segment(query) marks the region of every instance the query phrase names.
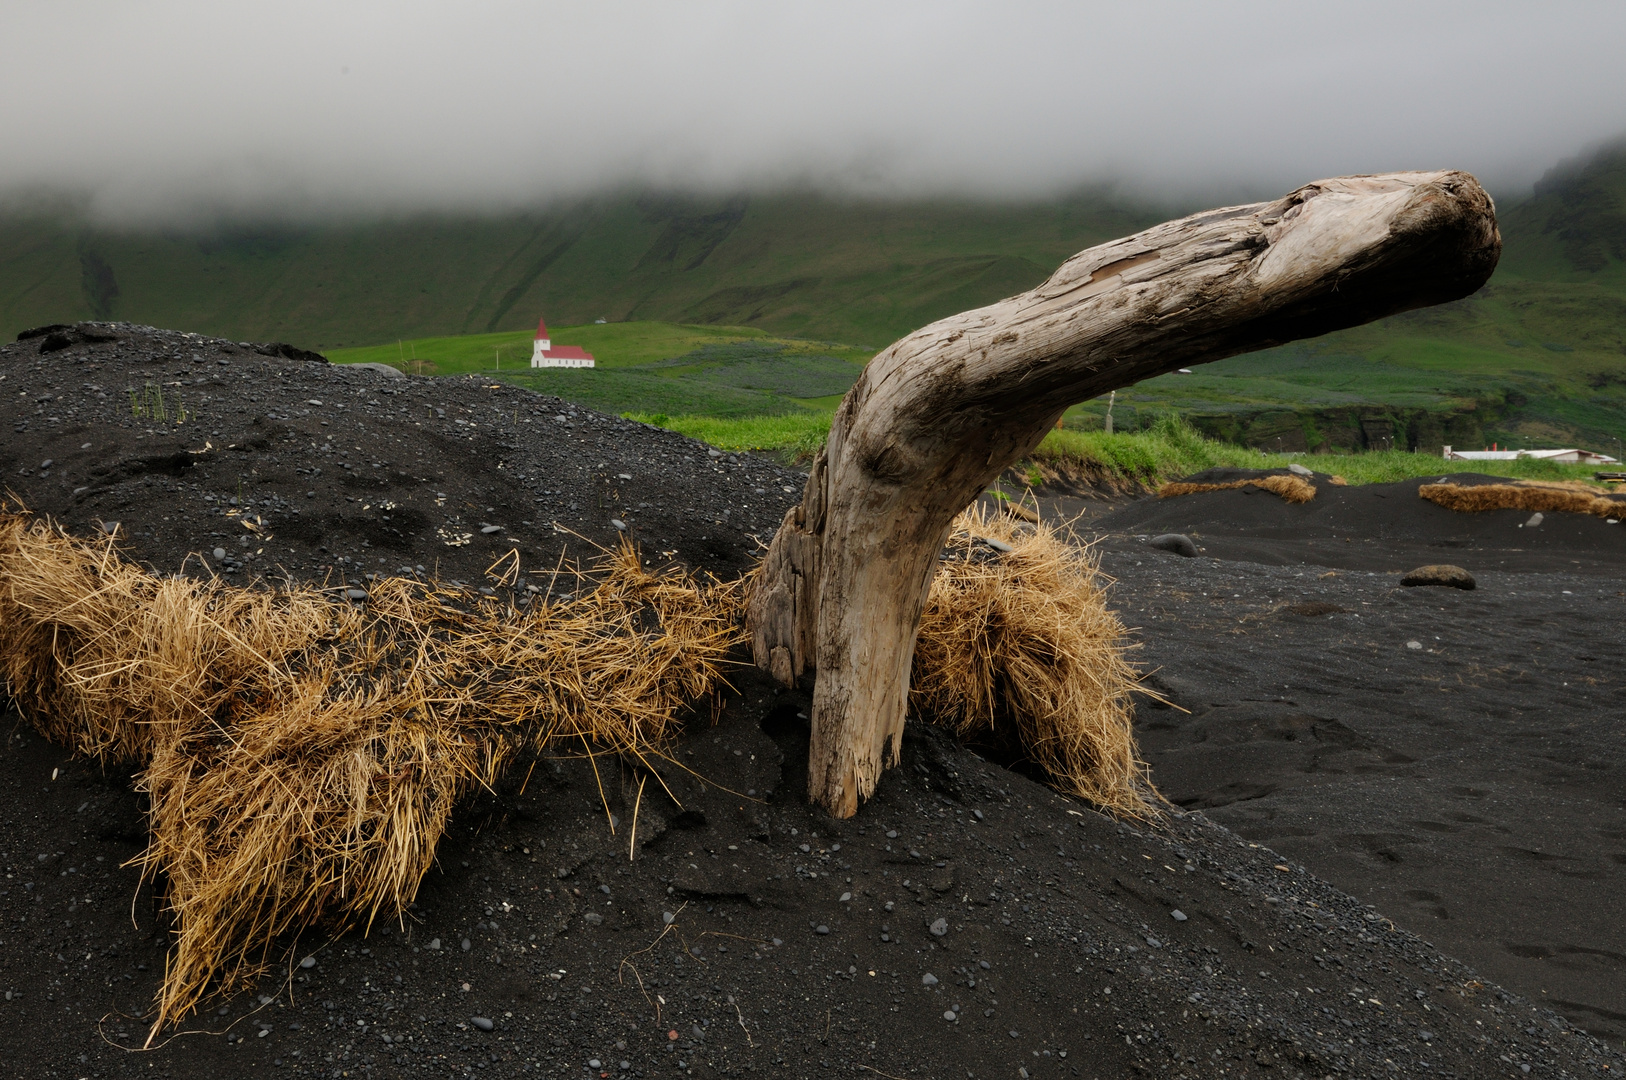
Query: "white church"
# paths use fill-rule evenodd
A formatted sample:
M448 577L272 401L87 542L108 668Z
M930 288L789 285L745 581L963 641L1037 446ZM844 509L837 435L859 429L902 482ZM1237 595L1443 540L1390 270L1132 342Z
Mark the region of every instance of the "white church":
M533 353L530 366L534 368L595 368L594 356L575 346L553 346L544 319L540 319L533 343Z

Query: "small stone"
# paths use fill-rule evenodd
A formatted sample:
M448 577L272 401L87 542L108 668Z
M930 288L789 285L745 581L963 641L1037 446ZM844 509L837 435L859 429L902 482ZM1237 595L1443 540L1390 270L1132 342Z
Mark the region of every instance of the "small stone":
M364 589L353 587L345 589L345 594L348 599L358 601L366 599L368 594Z
M217 562L224 561L227 555L227 551L225 548L216 546L212 553L213 557Z
M1197 547L1189 537L1183 534L1172 533L1157 535L1147 542L1149 547L1170 552L1183 557L1196 557L1198 553Z
M441 939L437 937L431 940L428 945L428 949L432 951L437 951L441 949L442 945Z
M957 1014L951 1010L945 1010L943 1014L944 1019L951 1022L959 1020Z
M1475 580L1471 574L1463 568L1447 564L1432 564L1413 569L1402 578L1400 584L1405 587L1428 586L1452 587L1465 590L1473 590L1476 586Z
M815 933L819 935L827 935L830 933L830 929L827 925L821 924L815 927Z
M43 469L47 469L51 467L54 462L54 459L45 459L38 468Z
M308 399L304 404L315 407L321 407L324 403L320 400L316 399Z
M885 833L886 839L895 839L899 836L896 830L889 830Z
M1544 520L1544 515L1540 512L1536 512L1525 522L1523 527L1529 527L1531 528L1539 526Z
M673 923L676 917L675 914L669 911L665 911L662 916L664 924L669 925Z
M849 892L843 892L839 898L839 902L849 902L852 898L852 894Z
M930 931L934 936L941 937L945 936L949 931L949 925L946 919L940 917L932 922L929 927Z
M1309 478L1314 476L1313 470L1301 464L1295 462L1288 465L1288 470L1293 474L1302 477Z
M307 956L301 960L300 967L307 970L315 967L317 962L314 956Z
M464 952L470 952L472 949L472 942L468 937L461 940L461 950Z
M991 963L985 960L981 960L979 963L979 967L983 970L991 970Z
M1431 1041L1433 1037L1433 1033L1426 1029L1419 1029L1417 1034L1419 1039L1422 1041L1427 1042Z
M597 926L603 924L603 916L596 912L588 912L583 916L584 920L588 925Z
M492 525L486 525L481 528L480 532L484 535L489 535L503 531L502 526Z
M476 1016L471 1018L471 1023L478 1029L482 1031L489 1032L494 1029L494 1023L491 1019L484 1017Z
M979 809L974 809L972 812L974 818L978 821L984 820L984 813Z
M1145 937L1145 939L1147 945L1153 948L1161 948L1163 943L1157 938L1149 935Z
M601 1068L601 1063L599 1059L593 1058L595 1059L589 1059L588 1063L588 1067L595 1070Z
M1012 1029L1007 1032L1010 1038L1016 1039L1020 1037L1019 1033L1016 1029Z
M103 530L106 534L111 535L116 534L121 524L117 521L103 522Z
M1180 922L1187 921L1188 917L1184 912L1179 909L1175 909L1171 911L1171 916L1175 921Z
M931 973L927 973L922 976L922 984L925 986L934 986L939 984L938 978Z
M628 527L626 523L619 519L611 519L610 522L611 526L619 531L625 531Z
M1420 641L1416 640L1410 640L1406 643L1406 647L1410 650L1422 650L1424 647Z

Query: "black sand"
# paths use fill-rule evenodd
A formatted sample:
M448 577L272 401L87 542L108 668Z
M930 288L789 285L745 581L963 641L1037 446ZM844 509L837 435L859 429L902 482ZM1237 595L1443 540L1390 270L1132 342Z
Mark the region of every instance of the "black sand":
M903 760L853 822L837 823L805 806L806 693L778 693L744 670L717 727L698 718L679 753L697 776L672 772L677 803L647 790L631 837L635 793L620 776L605 778L613 831L586 763L545 761L460 813L406 923L284 944L285 974L211 1009L152 1054L133 1054L163 964L163 908L123 865L145 843L140 803L125 775L103 775L9 719L1 749L0 1019L8 1069L26 1077L820 1075L1101 1077L1618 1075L1626 1059L1574 1025L1607 1029L1610 987L1555 1010L1536 981L1511 968L1506 990L1421 940L1442 940L1431 912L1380 890L1345 837L1378 833L1388 814L1464 830L1412 830L1479 878L1438 874L1439 907L1481 935L1540 942L1520 913L1540 909L1557 937L1590 943L1596 923L1554 919L1562 904L1603 904L1602 889L1550 879L1572 867L1593 874L1614 849L1540 819L1563 800L1592 800L1613 773L1587 774L1576 751L1613 749L1605 723L1585 727L1616 684L1558 693L1550 683L1585 662L1553 654L1604 632L1555 600L1521 604L1527 619L1568 622L1542 670L1526 663L1528 701L1559 702L1577 734L1526 720L1506 727L1502 755L1480 754L1476 788L1456 761L1502 728L1473 718L1523 706L1511 672L1420 702L1455 654L1392 656L1392 637L1441 620L1431 604L1494 601L1497 590L1393 602L1378 621L1362 606L1386 604L1382 578L1334 578L1145 552L1129 537L1109 542L1108 567L1170 695L1201 716L1147 710L1144 735L1173 797L1213 809L1132 830L912 725ZM166 572L222 565L236 576L348 577L420 564L472 582L514 538L529 569L586 546L552 524L609 542L616 516L656 551L732 576L793 497L801 478L768 462L713 457L676 436L470 381L393 380L162 332L95 326L43 356L36 341L0 349L0 464L19 498L81 531L118 519L126 553ZM1350 728L1307 773L1271 696L1280 666L1286 695ZM197 388L199 423L163 429L131 418L124 388L162 379ZM1278 614L1251 621L1225 589L1261 609L1284 598L1360 609L1361 617ZM1499 825L1538 851L1582 862L1486 857ZM1207 813L1277 836L1288 857L1207 821ZM1386 666L1407 672L1405 693L1366 689ZM1479 627L1513 651L1526 636L1491 621ZM1251 777L1276 785L1255 799L1226 798ZM1226 739L1248 747L1242 759L1201 756ZM1523 794L1525 815L1497 808L1503 795ZM1612 830L1619 802L1592 810ZM1229 724L1231 701L1257 719Z

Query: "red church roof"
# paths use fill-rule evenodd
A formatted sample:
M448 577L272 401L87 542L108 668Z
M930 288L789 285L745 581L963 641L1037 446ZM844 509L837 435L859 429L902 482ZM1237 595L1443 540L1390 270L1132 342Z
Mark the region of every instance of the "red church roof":
M545 325L545 321L539 317L538 327L534 339L538 340L546 339L550 336Z
M593 360L593 355L576 346L554 346L546 351L544 355L550 358Z

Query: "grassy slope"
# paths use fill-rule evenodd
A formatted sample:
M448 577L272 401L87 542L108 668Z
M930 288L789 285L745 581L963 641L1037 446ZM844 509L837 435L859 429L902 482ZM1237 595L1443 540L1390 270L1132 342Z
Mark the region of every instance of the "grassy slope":
M704 200L623 195L540 212L472 220L429 215L362 225L221 228L201 234L93 230L62 216L0 214L0 331L93 316L126 318L249 339L285 339L345 356L390 359L388 343L403 338L444 371L479 369L491 347L522 360L536 313L563 327L607 317L610 326L572 328L570 340L606 357L605 368L636 366L677 355L670 328L657 328L648 352L616 337L620 324L686 323L691 345L788 336L855 343L822 352L852 360L928 321L1030 287L1073 251L1166 216L1088 195L1041 204L841 201L806 195ZM1146 382L1119 395L1118 426L1136 427L1173 408L1195 415L1291 416L1316 410L1412 407L1489 417L1455 441L1582 442L1606 450L1626 433L1626 157L1613 151L1554 176L1532 199L1503 213L1507 257L1492 284L1467 301ZM733 393L724 385L673 387L672 372L628 371L591 378L568 372L515 376L607 407L730 414L830 406L829 394L807 399L764 391ZM1098 425L1104 405L1093 401L1072 412L1074 426ZM380 353L351 353L360 343L385 343Z
M1164 417L1142 432L1106 434L1100 431L1059 430L1048 434L1033 456L1034 461L1050 466L1069 467L1148 486L1218 466L1277 470L1295 462L1320 472L1339 475L1352 484L1380 483L1467 469L1461 462L1448 466L1435 455L1400 451L1375 452L1356 455L1275 454L1207 439L1176 418ZM792 416L733 419L713 417L655 417L634 414L634 419L658 423L725 450L769 452L806 461L822 444L830 424L829 413L805 413ZM1528 479L1591 481L1595 468L1536 461L1474 462L1470 471Z
M1029 288L1075 250L1144 226L1162 215L1087 197L1018 206L940 202L837 202L819 197L786 195L729 201L619 197L536 213L477 219L426 216L364 225L320 227L234 227L198 233L101 231L58 215L0 214L0 333L9 336L30 325L95 317L120 318L254 340L279 339L322 350L426 337L524 330L542 313L561 326L597 319L749 326L776 334L882 345L935 318Z

